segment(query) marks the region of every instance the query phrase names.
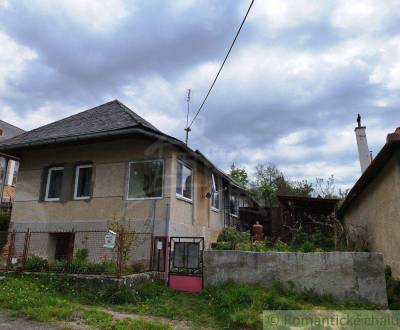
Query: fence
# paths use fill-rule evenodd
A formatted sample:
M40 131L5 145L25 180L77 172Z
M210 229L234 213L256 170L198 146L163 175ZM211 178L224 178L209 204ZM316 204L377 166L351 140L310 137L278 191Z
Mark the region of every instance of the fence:
M17 231L0 231L0 268L8 270L29 271L43 271L65 273L96 274L104 274L117 276L153 270L153 235L149 233L140 233L122 230L115 235L108 231L73 231L53 232Z

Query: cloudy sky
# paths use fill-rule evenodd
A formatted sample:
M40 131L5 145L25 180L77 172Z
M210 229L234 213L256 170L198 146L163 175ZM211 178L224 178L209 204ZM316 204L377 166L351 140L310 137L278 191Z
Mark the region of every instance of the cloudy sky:
M199 149L221 168L228 169L232 162L251 170L258 162L274 162L292 179L310 179L334 175L339 186L351 186L360 174L353 128L357 113L361 113L368 130L369 147L376 153L385 142L386 134L400 124L400 1L352 0L339 1L305 0L256 0L242 33L203 111L194 125L190 138L190 147ZM186 116L185 92L188 87L192 89L192 112L197 109L213 79L247 8L250 0L154 0L138 1L110 0L106 1L86 0L0 0L0 118L28 130L117 98L165 132L183 139Z

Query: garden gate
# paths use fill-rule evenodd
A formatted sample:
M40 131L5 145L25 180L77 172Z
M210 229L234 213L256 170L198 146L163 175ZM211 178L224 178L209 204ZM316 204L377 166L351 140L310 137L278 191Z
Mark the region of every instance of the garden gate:
M201 292L203 288L203 261L204 241L204 237L171 237L169 247L169 261L168 286L173 289L180 291L195 292Z

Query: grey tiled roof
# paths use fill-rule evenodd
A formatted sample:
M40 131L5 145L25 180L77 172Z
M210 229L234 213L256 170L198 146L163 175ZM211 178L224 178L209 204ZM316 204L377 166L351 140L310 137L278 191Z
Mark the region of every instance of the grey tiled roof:
M37 143L54 139L78 136L94 133L99 133L140 126L159 132L158 129L117 100L115 100L104 104L60 120L19 135L1 142L0 147L11 147L14 145Z
M24 133L25 131L15 126L4 121L0 120L0 129L2 132L2 134L0 134L0 141L2 141L11 138L20 134Z

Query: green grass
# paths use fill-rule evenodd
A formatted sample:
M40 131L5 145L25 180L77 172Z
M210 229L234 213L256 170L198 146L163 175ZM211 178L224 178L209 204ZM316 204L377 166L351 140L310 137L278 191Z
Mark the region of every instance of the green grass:
M66 278L44 276L38 279L26 278L7 278L0 281L0 309L11 311L12 315L46 322L63 320L67 321L81 319L88 325L102 329L148 329L153 330L170 329L164 325L154 322L130 319L115 321L110 313L103 311L98 308L108 308L123 312L147 315L161 316L171 319L188 321L195 329L201 326L220 329L261 329L261 313L265 309L372 309L374 306L358 302L339 304L328 296L319 296L311 292L297 294L277 286L269 289L248 285L241 285L230 283L208 289L199 294L194 294L171 291L162 284L150 283L138 291L124 289L93 287L76 283Z

